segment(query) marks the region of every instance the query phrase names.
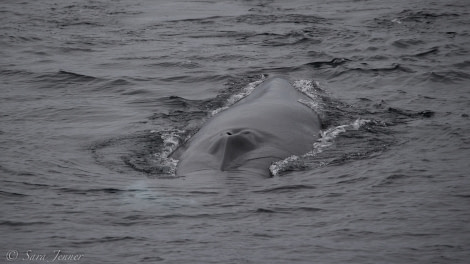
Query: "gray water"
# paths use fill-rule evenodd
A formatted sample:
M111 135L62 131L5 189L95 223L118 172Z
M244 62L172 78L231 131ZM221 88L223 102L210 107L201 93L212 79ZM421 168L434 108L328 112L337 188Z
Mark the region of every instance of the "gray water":
M87 263L467 263L470 258L470 182L469 177L470 115L470 5L466 0L428 1L329 1L323 0L267 1L179 1L123 0L29 1L3 0L0 4L0 182L0 247L2 263L39 263L52 262ZM203 178L174 178L165 159L158 159L168 147L163 137L169 134L180 140L197 130L213 111L227 104L229 98L255 82L274 75L285 75L294 83L316 83L324 130L347 127L344 131L329 139L328 145L314 155L288 165L276 176L268 179L239 176ZM356 129L351 128L355 120L365 120L366 124ZM67 261L54 257L58 254L77 257Z

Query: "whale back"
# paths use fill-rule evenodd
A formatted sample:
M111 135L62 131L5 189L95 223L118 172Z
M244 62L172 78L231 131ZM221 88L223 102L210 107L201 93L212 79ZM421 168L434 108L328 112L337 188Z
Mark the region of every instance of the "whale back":
M287 80L280 78L272 78L262 83L249 95L210 119L195 135L176 150L171 157L179 160L177 171L177 175L187 175L199 171L254 171L269 176L269 167L272 162L283 159L291 155L301 155L311 150L312 144L318 137L318 132L320 128L320 121L317 114L310 108L298 102L300 99L309 100L306 96L293 87Z

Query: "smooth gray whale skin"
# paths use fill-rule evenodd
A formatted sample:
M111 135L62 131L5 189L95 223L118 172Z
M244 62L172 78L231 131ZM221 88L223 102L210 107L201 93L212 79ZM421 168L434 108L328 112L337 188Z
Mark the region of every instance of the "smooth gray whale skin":
M270 175L269 166L274 162L293 155L301 155L311 150L313 144L318 138L321 126L318 114L310 108L303 104L298 102L299 99L310 100L307 96L296 89L285 79L277 77L268 79L254 89L252 93L225 110L217 114L207 121L197 133L172 153L171 157L179 160L176 171L177 175L181 176L228 172L260 175L268 177Z

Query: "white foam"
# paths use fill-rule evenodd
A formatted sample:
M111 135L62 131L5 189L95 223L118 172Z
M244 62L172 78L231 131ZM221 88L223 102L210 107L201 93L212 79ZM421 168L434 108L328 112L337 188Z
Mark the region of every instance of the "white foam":
M252 92L255 88L257 86L261 83L266 79L266 75L261 75L261 79L250 83L245 87L244 87L240 93L236 94L233 95L229 97L226 103L223 107L216 109L211 112L211 116L213 116L222 111L227 109L231 106L245 97L251 94Z
M310 80L297 80L299 81L294 81L293 85L296 89L310 98L312 100L309 100L299 99L298 102L303 104L315 111L318 112L322 112L323 108L322 101L319 95L318 94L319 91L321 91L319 82Z
M300 156L293 155L283 160L275 162L269 168L273 176L278 176L280 171L281 172L285 170L292 164L302 158L314 157L323 151L334 143L334 139L338 137L342 133L344 133L349 130L357 130L364 125L370 122L370 120L361 119L359 118L348 124L333 127L323 131L320 131L320 137L317 141L313 143L313 147L312 150Z
M310 80L296 80L298 81L294 81L293 86L301 92L305 94L311 98L312 99L317 99L318 97L316 94L316 92L321 91L320 87L320 83L316 81Z
M179 146L180 142L184 142L185 139L181 138L181 134L182 135L186 134L181 130L176 129L174 130L170 130L160 131L160 136L163 141L163 146L160 152L154 153L154 157L156 164L158 164L161 169L165 174L169 174L175 176L176 172L176 168L179 161L168 156ZM154 133L157 131L150 131Z

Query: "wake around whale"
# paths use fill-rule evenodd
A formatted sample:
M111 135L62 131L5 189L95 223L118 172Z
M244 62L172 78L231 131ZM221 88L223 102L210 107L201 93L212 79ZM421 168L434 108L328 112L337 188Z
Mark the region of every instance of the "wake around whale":
M207 121L197 133L173 152L170 157L179 160L176 171L178 176L201 175L219 173L235 173L240 174L270 176L269 168L272 163L286 158L292 155L301 155L311 150L314 142L318 139L321 126L318 114L307 106L299 102L299 100L312 100L296 89L285 79L277 77L273 77L260 84L251 94L237 102L229 108L217 114Z

